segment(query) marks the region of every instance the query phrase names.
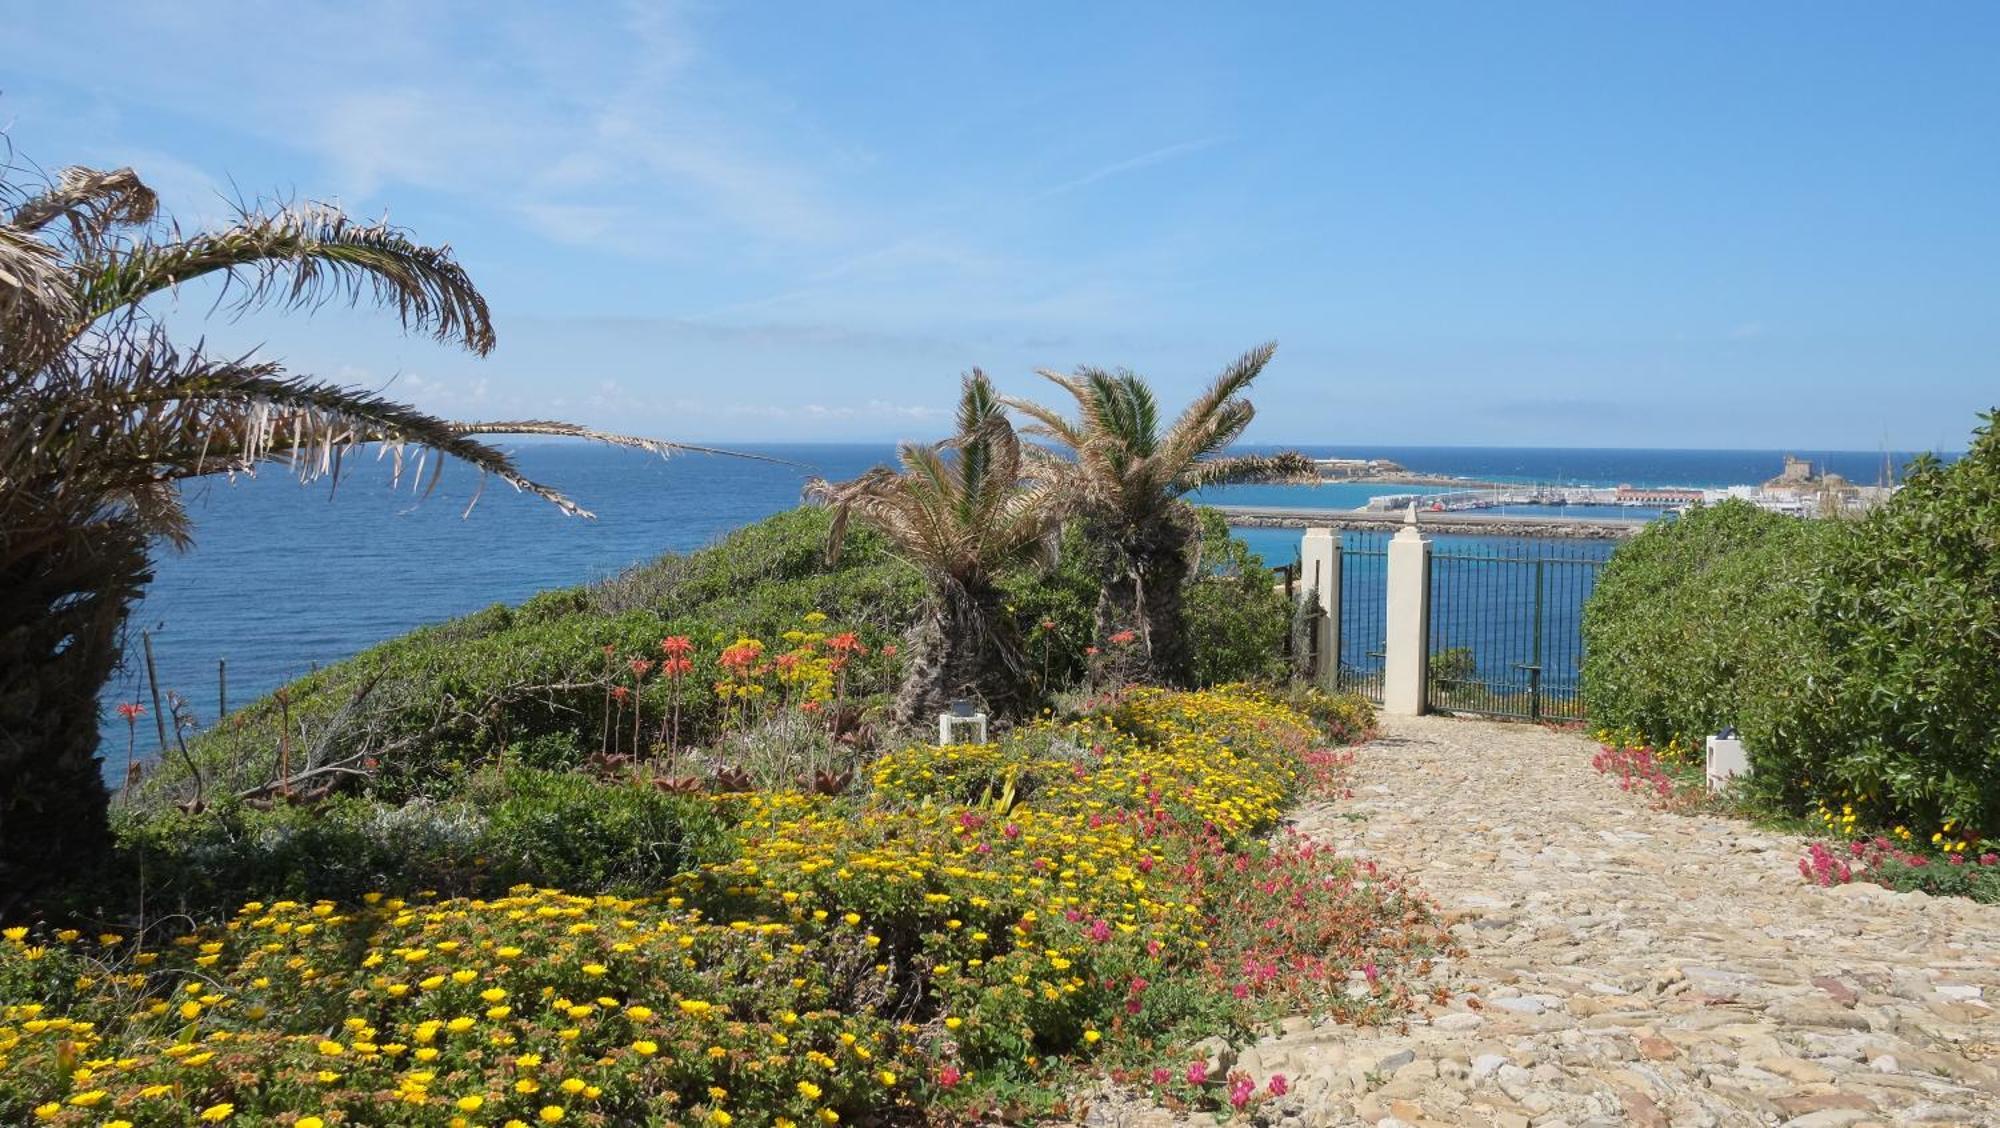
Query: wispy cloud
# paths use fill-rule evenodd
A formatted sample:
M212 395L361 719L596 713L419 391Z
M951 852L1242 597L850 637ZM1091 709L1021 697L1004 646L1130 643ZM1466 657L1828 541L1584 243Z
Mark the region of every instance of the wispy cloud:
M1208 137L1164 146L1136 156L1099 167L1073 179L1065 181L1036 193L1031 199L1039 201L1072 192L1122 174L1164 163L1211 147L1221 142L1222 137Z

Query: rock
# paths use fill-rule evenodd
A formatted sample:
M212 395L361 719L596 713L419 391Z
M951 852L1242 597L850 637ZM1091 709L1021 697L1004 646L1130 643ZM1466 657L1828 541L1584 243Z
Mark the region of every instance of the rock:
M1480 1015L1469 1012L1453 1012L1438 1016L1431 1021L1431 1027L1442 1031L1461 1032L1476 1029L1484 1023L1485 1019Z
M1826 1110L1806 1114L1784 1122L1784 1128L1842 1128L1870 1118L1868 1113L1856 1110Z
M1871 1028L1867 1018L1856 1011L1836 1005L1803 998L1787 998L1773 1004L1765 1010L1765 1016L1788 1025L1836 1029L1867 1030Z
M1404 1067L1416 1061L1416 1054L1414 1050L1404 1049L1386 1055L1377 1059L1368 1067L1368 1071L1385 1075L1392 1075Z
M1753 1063L1756 1067L1803 1084L1814 1084L1823 1083L1831 1079L1832 1075L1827 1069L1814 1063L1791 1057L1763 1057Z
M1845 1007L1852 1008L1858 1001L1859 997L1852 987L1840 980L1829 976L1814 976L1811 981L1836 1002Z
M1671 1041L1657 1036L1646 1036L1638 1039L1636 1044L1639 1054L1647 1060L1656 1061L1670 1060L1680 1056L1680 1051Z
M1877 1104L1858 1093L1838 1091L1800 1093L1778 1098L1775 1103L1786 1114L1796 1117L1815 1112L1837 1110L1850 1110L1864 1112L1874 1112Z
M1470 1078L1475 1084L1487 1078L1504 1066L1510 1064L1508 1059L1498 1054L1489 1054L1476 1056L1470 1064Z
M1237 1059L1237 1053L1225 1040L1217 1036L1212 1036L1196 1043L1191 1048L1192 1055L1203 1060L1210 1077L1223 1077L1233 1067Z

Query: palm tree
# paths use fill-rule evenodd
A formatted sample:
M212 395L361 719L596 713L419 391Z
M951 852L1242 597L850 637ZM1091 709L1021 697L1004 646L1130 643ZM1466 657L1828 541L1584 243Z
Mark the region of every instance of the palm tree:
M274 363L177 346L147 310L147 299L196 279L216 280L237 311L367 300L396 309L405 327L484 355L496 342L485 301L448 249L419 245L396 227L352 220L335 208L318 205L246 207L226 226L185 236L157 216L157 198L131 170L66 169L52 182L23 183L0 166L0 890L24 892L58 869L85 866L107 841L107 795L97 763L99 693L119 659L126 612L150 579L149 554L158 542L185 548L192 536L177 484L192 478L252 471L262 463L284 460L302 480L338 479L344 455L360 444L381 444L427 490L448 458L461 461L577 515L589 515L560 492L524 477L509 457L478 436L509 433L577 436L664 453L685 448L551 421L461 422L442 419L367 392L290 374Z
M955 435L935 444L904 443L899 450L900 470L880 466L847 483L810 482L807 495L835 509L828 553L837 557L850 517L857 517L886 535L902 558L924 575L931 591L923 611L907 642L904 677L893 711L905 723L936 715L958 696L981 700L998 715L1027 705L1027 666L996 575L1010 567L1051 557L1060 514L1050 485L1024 480L1024 450L987 376L976 369L964 379Z
M1224 455L1254 418L1254 406L1241 396L1270 360L1276 343L1266 343L1235 360L1163 433L1156 399L1144 379L1126 370L1111 372L1086 367L1069 376L1042 369L1039 373L1073 396L1078 412L1074 420L1032 401L1011 398L1006 401L1036 422L1026 430L1067 447L1067 457L1047 456L1039 460L1087 529L1086 541L1094 547L1101 583L1095 628L1101 648L1119 631L1137 631L1139 677L1165 684L1184 684L1192 674L1184 627L1183 589L1193 570L1200 526L1184 494L1208 486L1317 477L1313 461L1302 454Z

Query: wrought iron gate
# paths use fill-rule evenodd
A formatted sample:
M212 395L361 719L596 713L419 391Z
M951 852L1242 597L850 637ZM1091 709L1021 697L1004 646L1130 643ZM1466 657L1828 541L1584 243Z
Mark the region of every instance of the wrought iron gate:
M1368 532L1349 532L1342 534L1341 557L1339 655L1335 678L1339 689L1359 693L1379 705L1382 700L1386 638L1387 556L1387 534Z
M1608 546L1524 540L1463 543L1435 541L1429 559L1426 688L1431 709L1534 719L1582 719L1579 682L1582 654L1581 615L1608 552Z

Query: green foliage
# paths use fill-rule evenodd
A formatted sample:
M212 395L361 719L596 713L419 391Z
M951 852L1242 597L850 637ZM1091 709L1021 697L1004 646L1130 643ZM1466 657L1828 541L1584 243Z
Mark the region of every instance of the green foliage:
M1209 507L1198 510L1201 522L1201 571L1190 578L1184 612L1191 653L1194 683L1200 687L1239 681L1279 679L1286 673L1282 650L1292 614L1277 586L1278 578L1243 541L1232 536L1222 513Z
M1965 457L1947 466L1927 457L1914 465L1901 492L1862 522L1857 535L1834 553L1807 611L1832 660L1828 678L1800 699L1799 716L1777 736L1776 752L1813 775L1819 788L1865 800L1870 815L1896 815L1922 830L1945 822L2000 835L2000 438L1988 413Z
M453 795L463 774L514 746L530 764L551 768L573 766L606 745L604 691L630 657L658 658L663 637L685 635L711 664L719 650L744 635L774 640L816 610L844 628L857 628L872 656L854 669L850 687L861 697L886 688L895 671L880 649L899 640L922 599L922 580L887 554L879 537L857 529L837 565L824 558L829 515L821 510L800 508L738 530L716 545L687 555L669 555L597 586L543 592L516 608L498 606L399 637L290 684L288 705L266 696L201 736L193 745L211 798L264 784L277 772L283 718L290 715L294 770L311 754L321 764L364 750L379 758L372 790L388 799ZM697 675L675 685L655 676L640 692L646 718L641 740L651 740L678 694L684 745L712 740L723 718L709 682ZM178 760L169 760L140 794L149 806L190 797L195 786ZM606 646L616 655L607 672ZM620 728L629 750L630 727Z
M1781 692L1793 673L1822 665L1802 615L1812 572L1831 542L1847 532L1843 525L1792 519L1733 500L1652 525L1617 551L1604 569L1582 619L1585 654L1582 681L1592 720L1603 727L1634 731L1655 746L1702 737L1732 723L1746 734L1782 723L1763 706L1767 695Z
M721 648L746 635L774 641L818 610L829 627L857 628L870 653L850 668L849 699L880 704L896 680L897 666L882 647L900 642L920 614L924 581L867 528L852 529L837 564L826 560L829 513L807 507L777 515L692 554L666 556L598 585L542 592L517 607L496 606L402 636L290 684L285 703L267 695L200 737L193 744L208 803L269 782L277 773L286 718L290 722L289 761L293 770L364 753L377 760L367 787L374 797L393 801L456 796L466 774L508 752L516 763L553 770L573 767L606 747L604 694L608 680L630 685L622 664L630 657L657 657L664 636L686 635L710 664ZM1269 677L1278 671L1286 610L1270 574L1211 512L1204 544L1204 576L1189 583L1189 633L1204 683ZM1081 522L1070 523L1055 568L1020 568L1000 576L1001 591L1023 642L1023 656L1037 689L1045 695L1083 680L1098 582ZM721 736L722 710L701 667L677 686L655 675L641 687L642 745L653 740L678 697L683 745L712 744ZM160 808L193 797L197 788L178 757L162 763L138 792L140 805ZM628 752L632 743L628 719L610 739Z
M582 773L519 769L478 773L456 799L388 804L357 797L336 798L311 808L280 804L267 811L234 804L193 816L174 810L124 815L115 822L118 846L101 880L71 896L92 898L78 910L130 908L144 896L147 914L184 913L207 920L248 900L303 896L351 902L372 891L407 894L430 889L445 895L490 896L519 883L591 890L656 891L674 875L708 860L727 842L727 829L711 798L670 794L629 784L600 782Z
M1817 807L1854 809L1863 825L1908 827L1954 835L2000 828L2000 570L2000 442L1989 415L1965 458L1946 466L1928 458L1915 465L1904 489L1859 522L1797 521L1731 502L1650 528L1613 556L1586 611L1584 684L1593 719L1607 727L1635 730L1656 745L1693 741L1730 723L1737 727L1752 758L1751 798L1795 815Z

